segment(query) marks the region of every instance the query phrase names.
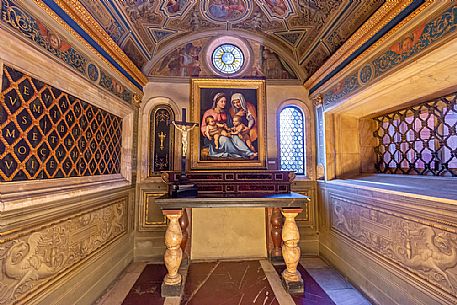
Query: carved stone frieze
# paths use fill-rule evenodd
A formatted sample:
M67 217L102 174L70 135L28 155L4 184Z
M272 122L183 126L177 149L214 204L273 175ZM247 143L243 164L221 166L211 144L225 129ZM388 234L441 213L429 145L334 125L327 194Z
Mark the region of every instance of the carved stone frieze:
M446 298L453 301L457 300L457 233L449 226L439 226L435 223L418 218L365 204L360 202L331 194L331 225L332 231L345 236L356 242L362 247L366 248L381 256L402 269L415 275Z
M23 304L59 279L63 277L85 261L100 251L128 231L128 199L124 198L102 206L40 227L28 229L22 227L17 234L13 233L0 240L0 262L2 270L0 274L0 304Z

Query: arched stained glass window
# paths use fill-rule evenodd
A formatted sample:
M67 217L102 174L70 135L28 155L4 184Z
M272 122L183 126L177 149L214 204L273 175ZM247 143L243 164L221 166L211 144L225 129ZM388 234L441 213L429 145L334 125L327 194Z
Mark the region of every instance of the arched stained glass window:
M233 74L239 71L242 67L244 63L244 57L243 53L240 48L232 44L222 44L216 48L213 52L212 57L212 61L215 68L219 71L225 74Z
M281 110L279 115L280 147L280 170L295 171L297 175L305 175L305 154L304 131L304 118L303 113L297 106L287 106Z

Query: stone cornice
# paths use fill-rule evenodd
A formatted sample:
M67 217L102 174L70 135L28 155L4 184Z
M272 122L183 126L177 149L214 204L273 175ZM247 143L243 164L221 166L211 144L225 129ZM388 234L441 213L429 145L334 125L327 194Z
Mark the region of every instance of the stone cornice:
M438 5L430 8L433 14L423 14L422 19L418 22L410 23L414 18L433 2L427 2L397 25L377 42L362 53L363 57L356 63L353 62L344 68L326 82L311 94L311 99L318 95L323 95L325 107L333 107L357 92L379 80L395 69L413 58L425 54L436 46L454 37L457 20L454 16L457 7L444 2L436 3ZM404 33L406 28L410 32ZM404 44L405 39L410 41ZM399 38L397 34L403 34Z
M400 1L388 1L372 16L367 20L335 54L331 56L323 66L315 73L311 77L304 85L308 89L313 88L333 71L373 37L385 26L405 10L408 6L412 4L414 0L402 0ZM393 29L388 32L362 53L353 60L345 67L322 85L328 85L330 80L334 80L344 74L350 69L371 54L388 39L404 26L408 22L421 12L427 7L435 1L427 0L426 2L396 25Z
M83 37L74 30L72 26L47 5L48 1L40 0L34 0L36 4L42 8L52 18L60 24L79 41L82 43L102 60L116 71L119 71L123 78L131 77L137 84L133 82L138 88L138 84L144 86L148 81L145 75L139 70L122 50L102 28L98 23L82 5L78 0L53 0L54 4L58 5L84 32L91 39L97 44L119 65L120 69L116 67L88 41L87 37ZM128 75L125 75L122 70L123 68ZM129 79L130 83L133 80Z

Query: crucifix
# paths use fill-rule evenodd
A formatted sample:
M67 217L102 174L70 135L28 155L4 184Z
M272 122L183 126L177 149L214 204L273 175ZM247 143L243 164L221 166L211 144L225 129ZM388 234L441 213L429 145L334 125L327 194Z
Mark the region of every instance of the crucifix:
M181 176L179 180L179 184L174 187L176 188L172 191L177 191L178 195L180 191L191 191L186 193L191 193L196 195L196 186L189 182L186 176L186 161L188 146L188 136L190 131L199 125L198 123L186 122L186 108L182 108L182 121L172 121L172 123L176 128L176 129L180 131L182 136L182 145L181 168Z

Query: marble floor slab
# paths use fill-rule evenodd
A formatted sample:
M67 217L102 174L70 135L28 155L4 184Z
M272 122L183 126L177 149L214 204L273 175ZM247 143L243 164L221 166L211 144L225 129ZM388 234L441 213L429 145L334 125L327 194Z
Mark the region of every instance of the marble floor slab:
M267 305L279 305L274 293L268 281L259 261L243 261L241 262L222 262L194 263L190 265L187 275L186 284L180 305L238 305L250 304Z
M162 264L133 263L125 270L107 293L97 301L94 305L144 305L207 305L237 305L250 304L273 305L315 304L322 305L326 304L347 305L372 305L369 301L340 274L319 257L305 257L300 260L299 270L305 281L305 298L298 296L289 296L282 286L279 274L268 260L259 260L228 262L227 261L195 263L190 264L185 281L185 286L182 298L161 298L160 293L160 285L166 270Z

